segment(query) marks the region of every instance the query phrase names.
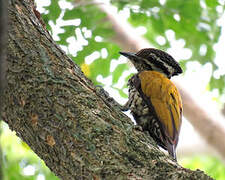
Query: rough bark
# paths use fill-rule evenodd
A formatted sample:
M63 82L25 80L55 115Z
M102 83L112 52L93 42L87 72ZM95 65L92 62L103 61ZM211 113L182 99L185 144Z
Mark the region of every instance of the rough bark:
M183 84L180 81L175 83L181 93L183 103L184 115L198 132L211 147L216 150L222 159L225 160L225 146L223 138L220 138L225 136L225 131L223 123L219 123L212 118L216 117L221 117L220 113L214 114L214 117L210 116L208 112L210 110L205 108L208 106L201 106L196 102L197 98L193 98L185 89ZM135 32L133 28L126 22L124 22L121 18L114 14L109 5L102 4L98 4L99 8L107 14L107 21L111 23L114 30L116 32L113 40L121 46L119 47L123 47L123 51L136 52L143 48L150 47L152 46L143 38L137 35L134 36Z
M8 83L4 97L3 118L12 130L16 131L17 135L23 139L57 176L63 179L180 179L212 179L199 170L193 171L183 168L173 161L157 148L149 136L144 133L133 128L133 124L129 118L117 109L105 103L91 82L82 74L80 70L71 60L55 43L35 15L32 0L11 0L9 7L9 34L7 59L8 63L7 79Z
M0 98L1 97L3 90L6 83L5 80L6 62L6 51L7 33L7 7L8 1L2 0L0 0ZM0 114L2 105L1 107L2 102L1 98L0 99Z
M5 79L6 63L6 51L7 33L7 9L8 1L2 0L0 0L0 116L1 118L2 104L2 94L6 83ZM2 180L4 176L3 169L3 157L2 153L1 144L0 145L0 180ZM1 124L1 120L0 118L0 122ZM1 136L1 132L0 133ZM1 128L0 130L1 131Z

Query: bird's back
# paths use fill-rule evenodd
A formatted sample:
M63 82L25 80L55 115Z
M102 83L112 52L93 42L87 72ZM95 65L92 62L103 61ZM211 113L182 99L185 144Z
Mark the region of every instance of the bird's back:
M129 94L133 100L130 107L132 113L136 121L143 129L148 131L149 133L157 143L157 144L165 149L176 159L175 151L178 141L179 134L181 125L182 113L182 107L181 98L179 93L175 85L166 77L161 73L154 71L143 71L131 77L129 84Z

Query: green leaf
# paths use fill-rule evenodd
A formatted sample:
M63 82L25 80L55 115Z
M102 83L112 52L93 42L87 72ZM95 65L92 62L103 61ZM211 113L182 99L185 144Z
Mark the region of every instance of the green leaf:
M67 25L69 26L62 26L61 28L65 29L64 30L64 32L59 34L58 35L60 39L61 40L57 41L58 44L68 46L69 43L65 40L68 40L66 39L72 36L75 36L75 26L71 25Z
M197 156L188 158L184 158L181 162L182 166L183 166L186 168L192 169L193 170L200 169L206 172L208 175L217 180L221 180L225 179L225 167L223 163L218 159L214 157L204 155L201 155Z
M83 13L81 9L79 8L75 8L71 10L69 10L67 9L64 14L63 19L64 20L68 20L80 18L80 17Z
M143 9L148 9L154 7L160 6L159 1L157 0L142 0L140 4L140 7Z
M223 94L225 91L224 86L225 88L225 75L221 75L219 79L216 79L212 76L210 80L210 88L211 90L215 88L218 89L220 94Z
M123 72L128 69L128 65L126 64L119 64L116 68L113 73L112 72L113 78L112 82L113 84L117 83Z
M90 66L91 74L92 78L96 78L98 74L99 76L100 74L104 77L105 77L109 76L110 72L109 69L110 71L110 60L104 59L98 59L94 61ZM101 71L95 71L100 68L101 68Z
M124 92L121 88L119 91L120 96L124 98L127 98L129 96L125 93Z
M126 85L124 86L122 87L124 88L118 89L120 88L111 87L114 89L118 91L121 97L126 98L129 96L125 93L124 93L123 89L124 89Z
M56 21L59 16L61 12L61 10L58 3L58 0L54 1L51 1L51 4L50 5L46 7L46 11L47 10L49 11L48 15L48 19L54 21L52 22L56 23Z
M206 5L211 8L214 8L219 5L218 1L216 0L205 0Z

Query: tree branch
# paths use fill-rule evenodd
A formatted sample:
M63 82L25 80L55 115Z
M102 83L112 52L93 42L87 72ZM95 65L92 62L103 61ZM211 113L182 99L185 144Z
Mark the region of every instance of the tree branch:
M174 162L157 148L149 136L144 133L133 128L133 124L129 118L117 109L104 103L103 99L99 96L93 84L87 79L76 65L71 60L55 43L40 22L34 11L34 5L32 0L11 0L9 4L9 29L8 52L7 56L8 66L7 76L8 84L5 94L3 110L3 119L8 123L10 128L16 131L17 135L22 138L56 175L63 179L178 179L212 179L199 170L193 171L183 168Z
M1 96L6 83L5 80L6 62L6 51L7 33L7 9L8 1L2 0L0 0L0 117L1 115L2 100Z

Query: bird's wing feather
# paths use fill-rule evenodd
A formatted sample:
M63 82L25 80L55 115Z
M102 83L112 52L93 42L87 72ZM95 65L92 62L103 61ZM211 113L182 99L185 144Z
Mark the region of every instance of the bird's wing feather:
M160 73L153 71L144 71L140 73L139 72L138 78L139 77L141 84L141 89L145 97L144 99L148 106L154 106L149 108L154 110L153 114L154 113L156 114L157 118L160 122L161 126L163 129L171 144L177 145L181 124L182 108L181 98L179 93L176 87L169 79L165 78L165 76ZM150 103L148 102L146 101L150 101Z

